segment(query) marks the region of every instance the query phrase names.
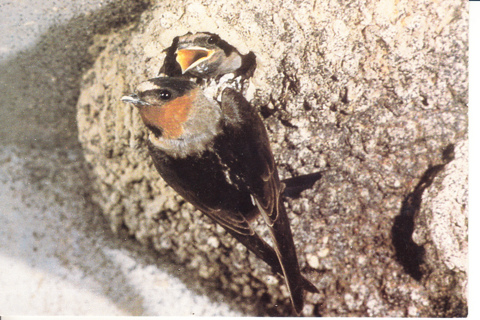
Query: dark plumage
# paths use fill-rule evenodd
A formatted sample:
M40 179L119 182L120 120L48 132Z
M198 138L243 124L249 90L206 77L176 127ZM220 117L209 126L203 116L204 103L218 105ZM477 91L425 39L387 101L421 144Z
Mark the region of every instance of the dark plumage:
M280 182L264 124L253 108L241 94L230 88L223 89L221 104L206 98L200 89L190 81L172 78L156 78L139 85L138 95L125 97L121 100L134 103L138 107L143 120L152 133L148 144L151 157L159 173L170 186L202 212L221 225L235 238L272 267L273 271L284 275L295 310L298 314L303 308L304 290L318 292L316 288L301 275L289 222L282 198L283 184ZM249 224L259 216L268 225L274 244L273 248L257 235ZM173 124L165 118L166 113L175 118Z
M173 77L194 77L204 79L213 78L217 78L229 73L233 73L235 77L241 76L245 79L250 78L254 73L256 66L256 57L254 53L250 52L245 55L240 54L238 50L215 34L207 32L201 32L193 34L189 32L185 35L174 38L170 47L165 49L166 55L164 63L158 74Z

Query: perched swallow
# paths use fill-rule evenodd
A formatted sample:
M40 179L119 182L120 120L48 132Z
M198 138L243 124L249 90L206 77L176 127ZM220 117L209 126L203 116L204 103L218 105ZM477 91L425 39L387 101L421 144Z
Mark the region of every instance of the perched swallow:
M240 54L238 50L215 34L206 32L201 32L193 34L189 32L185 35L174 38L171 46L166 49L166 55L164 63L158 74L173 77L178 77L183 75L202 79L217 78L229 73L233 73L235 78L241 75L245 80L251 77L256 67L256 58L254 53L250 52L245 55Z
M271 266L273 271L284 276L295 311L300 314L304 303L304 290L318 292L314 285L301 276L289 222L282 199L283 184L280 182L264 124L254 109L241 94L230 88L225 88L222 94L221 104L205 96L199 86L190 80L175 78L154 78L140 84L137 89L137 94L122 97L122 101L133 103L138 109L142 119L149 131L149 152L156 168L165 181L183 197L201 211L223 227L235 238ZM261 216L268 226L274 244L273 248L257 235L251 226L251 222Z

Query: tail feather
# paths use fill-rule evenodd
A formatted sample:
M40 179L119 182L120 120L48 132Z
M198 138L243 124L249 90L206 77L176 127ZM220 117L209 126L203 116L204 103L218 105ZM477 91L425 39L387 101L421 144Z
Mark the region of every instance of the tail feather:
M269 230L274 243L273 248L255 233L252 235L247 235L241 234L229 229L225 229L235 238L261 259L272 267L272 271L283 275L295 310L296 314L300 314L304 305L304 290L309 292L318 293L318 290L311 282L301 275L292 235L289 222L284 205L280 202L278 205L278 216Z
M307 279L300 274L299 268L289 265L292 263L286 263L285 258L283 263L281 264L278 258L278 256L274 249L256 234L252 235L244 235L231 231L227 229L232 236L244 245L259 258L266 262L271 267L273 272L280 274L284 277L290 292L291 299L298 313L300 312L303 306L303 289L309 292L318 293L318 289ZM292 265L298 265L296 255ZM287 266L284 271L282 264Z
M313 293L319 293L319 292L318 288L307 279L306 278L302 276L302 283L304 290Z
M270 232L275 244L274 248L281 266L294 308L298 315L302 310L304 305L304 298L305 278L301 275L294 244L289 222L283 202L279 202L277 207L278 213L277 218L274 224L270 229ZM307 287L311 290L310 286Z

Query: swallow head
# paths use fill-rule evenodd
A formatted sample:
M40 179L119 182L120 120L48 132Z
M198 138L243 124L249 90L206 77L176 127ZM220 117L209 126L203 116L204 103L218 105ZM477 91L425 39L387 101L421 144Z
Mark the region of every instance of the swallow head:
M160 77L148 80L138 85L135 93L121 98L122 102L131 103L138 109L143 122L151 134L149 138L157 147L186 156L194 150L199 151L217 134L221 117L220 105L206 97L198 86L193 82L185 79L166 77Z
M206 32L193 33L188 33L178 38L176 53L176 62L181 66L182 74L189 73L195 76L202 77L217 76L236 71L242 65L242 57L238 51L232 46L215 34Z

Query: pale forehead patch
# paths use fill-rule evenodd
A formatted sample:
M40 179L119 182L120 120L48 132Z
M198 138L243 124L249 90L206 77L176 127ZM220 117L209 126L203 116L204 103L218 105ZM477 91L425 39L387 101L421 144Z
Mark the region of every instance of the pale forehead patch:
M183 36L179 37L179 41L180 43L185 42L191 42L198 37L198 33L194 33L196 34L187 34Z
M197 38L206 38L212 35L200 32L197 33L193 34L187 34L179 37L179 44L186 43L190 43L194 42Z
M162 88L150 81L145 81L137 86L137 91L140 92L145 92L151 90L159 89Z

